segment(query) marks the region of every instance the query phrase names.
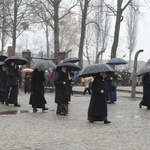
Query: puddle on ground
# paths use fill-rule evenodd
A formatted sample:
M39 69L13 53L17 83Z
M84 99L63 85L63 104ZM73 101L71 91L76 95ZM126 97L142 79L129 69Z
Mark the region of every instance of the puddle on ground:
M14 115L18 113L28 113L30 111L26 110L10 110L8 111L2 111L1 110L0 115L12 115L10 114Z
M31 110L32 111L26 110L10 110L6 111L2 111L1 110L0 115L12 115L24 113L35 113ZM52 111L52 112L56 110L51 109L51 110L48 111ZM41 112L47 112L45 111L38 111ZM37 113L38 113L38 112L37 111Z

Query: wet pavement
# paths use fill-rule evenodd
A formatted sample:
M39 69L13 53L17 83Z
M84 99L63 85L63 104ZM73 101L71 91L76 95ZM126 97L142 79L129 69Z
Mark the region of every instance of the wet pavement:
M142 94L136 94L136 98L130 98L130 93L126 92L117 92L118 98L116 104L108 104L108 119L113 122L110 124L104 124L103 122L99 122L89 123L87 120L87 111L90 99L90 97L87 93L84 97L81 92L77 93L71 97L71 101L69 105L69 112L68 116L60 116L56 115L56 105L54 102L54 93L46 93L45 95L47 102L48 111L43 111L39 108L37 113L33 113L31 106L27 103L29 103L29 94L25 94L22 92L19 93L19 102L21 105L21 107L7 106L0 104L0 135L1 133L0 142L0 150L67 150L148 150L150 146L150 110L147 110L145 106L141 109L137 106L142 98ZM80 87L75 87L78 89Z

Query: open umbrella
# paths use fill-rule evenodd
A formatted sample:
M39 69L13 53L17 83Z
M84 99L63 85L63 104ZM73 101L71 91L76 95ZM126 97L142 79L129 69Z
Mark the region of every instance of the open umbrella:
M113 58L109 60L109 62L108 60L106 64L112 65L116 65L127 64L127 61L123 60L125 59L119 58Z
M90 65L84 68L79 72L78 77L85 77L94 76L98 73L103 72L114 72L115 71L111 66L104 64L92 64L94 65Z
M69 57L71 58L66 58L61 62L64 63L68 62L75 63L80 61L80 59L76 57L75 57Z
M144 67L140 69L137 73L137 76L141 76L149 72L150 72L150 66L144 66Z
M3 61L9 57L2 55L0 55L0 56L0 61Z
M76 71L81 70L78 66L73 63L67 62L66 63L62 63L58 65L57 66L55 70L55 71L59 71L58 72L63 68L61 67L66 67L68 69L66 70L72 71Z
M22 57L16 56L11 56L6 59L4 60L6 61L4 61L6 65L10 64L13 60L14 61L16 65L23 65L27 64L27 60Z
M34 66L34 68L40 68L44 70L46 70L50 68L56 68L56 65L51 61L43 60L41 60L37 62Z
M21 72L26 73L32 73L34 69L30 68L24 68L24 70L23 68Z

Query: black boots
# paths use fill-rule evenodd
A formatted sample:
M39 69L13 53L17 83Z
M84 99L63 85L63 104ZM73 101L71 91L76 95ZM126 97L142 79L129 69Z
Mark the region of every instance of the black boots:
M107 120L105 122L104 120L104 124L108 124L112 122Z

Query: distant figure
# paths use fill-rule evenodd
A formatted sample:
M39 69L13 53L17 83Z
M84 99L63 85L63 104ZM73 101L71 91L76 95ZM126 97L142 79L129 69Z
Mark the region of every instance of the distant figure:
M99 73L96 75L92 84L92 93L90 102L88 112L88 118L89 122L93 123L95 121L104 121L105 124L111 123L111 122L107 120L107 87L105 82L105 78L106 76L105 72L101 72L103 73Z
M84 88L83 95L85 95L88 90L88 94L91 95L92 94L91 87L93 81L93 77L86 77L84 80L85 90Z
M7 77L6 70L6 66L3 62L0 66L0 101L3 105L7 100L7 95L8 97L7 92Z
M24 82L24 91L25 95L26 93L30 93L31 79L31 73L25 73Z
M146 73L143 77L143 83L142 81L143 85L143 96L142 101L139 103L139 107L142 108L142 106L147 106L147 109L150 110L150 72Z
M117 96L116 87L113 86L112 83L113 82L119 83L117 81L117 75L114 73L110 73L106 75L106 80L108 91L108 101L109 99L108 104L115 104L115 103L117 100Z
M29 104L31 104L33 109L33 112L37 112L38 111L37 108L42 108L43 112L45 110L47 110L49 109L45 107L46 102L47 103L44 96L44 80L45 82L44 72L41 68L37 68L32 72L31 79L31 92Z

